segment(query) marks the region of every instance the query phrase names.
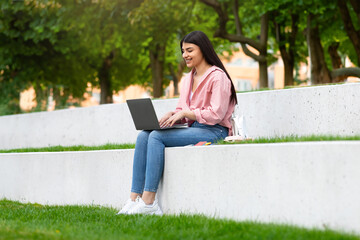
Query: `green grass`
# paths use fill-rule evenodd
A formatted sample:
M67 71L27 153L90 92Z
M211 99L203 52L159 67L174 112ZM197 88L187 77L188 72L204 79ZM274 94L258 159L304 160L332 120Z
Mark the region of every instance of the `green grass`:
M4 200L0 200L0 239L84 239L88 240L95 239L231 239L254 240L270 239L277 240L285 239L294 240L322 239L325 240L359 240L360 237L355 235L327 230L308 229L285 225L254 223L256 222L239 222L228 220L217 220L198 215L184 215L176 216L172 215L158 216L144 216L140 215L126 216L117 216L115 209L93 206L45 206L37 204L22 204L18 202Z
M292 142L298 142L319 141L356 141L360 140L360 135L354 136L321 136L317 135L319 136L312 135L314 136L305 136L301 137L297 136L291 136L272 138L259 138L250 140L246 140L238 142L231 142L219 141L218 144L244 144L265 143L271 143Z
M295 142L316 141L356 141L360 140L360 135L358 136L317 136L305 136L304 137L292 136L273 138L259 138L251 140L246 140L239 142L230 142L220 141L216 144L245 144L268 143ZM124 149L133 149L135 146L135 144L127 143L129 144L109 144L98 146L85 146L81 145L77 146L56 146L41 148L26 148L18 149L0 150L0 153L11 153L34 152L50 152L73 151L82 151L101 150Z
M109 144L98 146L85 146L81 145L75 146L55 146L40 148L24 148L18 149L0 150L0 153L12 153L17 152L15 153L28 152L51 152L72 151L84 151L99 150L103 150L124 149L133 149L135 146L135 144L127 143L129 144Z

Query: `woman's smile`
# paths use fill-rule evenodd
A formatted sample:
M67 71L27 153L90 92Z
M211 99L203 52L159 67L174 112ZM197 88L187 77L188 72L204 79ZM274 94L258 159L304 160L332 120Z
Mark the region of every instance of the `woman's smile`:
M187 67L192 68L192 67L196 67L205 61L205 60L202 53L200 49L197 45L190 43L183 42L182 52L183 54L182 55L186 63Z

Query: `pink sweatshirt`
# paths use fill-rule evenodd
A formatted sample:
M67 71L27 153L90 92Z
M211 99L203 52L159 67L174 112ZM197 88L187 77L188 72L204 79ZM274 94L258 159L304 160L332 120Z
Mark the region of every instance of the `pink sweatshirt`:
M198 85L193 94L191 101L190 100L190 94L192 90L192 81L194 69L184 77L183 82L177 107L175 111L176 112L183 110L189 110L193 111L196 117L196 121L203 124L212 125L218 124L229 128L229 135L232 135L232 128L230 120L232 114L235 106L234 102L230 103L231 89L231 83L224 71L215 66L211 66L205 73L200 80ZM190 125L195 121L188 119L184 120Z

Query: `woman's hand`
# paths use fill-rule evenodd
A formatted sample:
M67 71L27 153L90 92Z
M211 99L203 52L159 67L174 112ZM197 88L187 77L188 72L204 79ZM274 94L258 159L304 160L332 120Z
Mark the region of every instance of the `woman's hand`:
M174 114L169 118L165 121L164 120L163 124L160 124L160 127L167 127L172 126L177 122L181 120L185 117L184 112L185 111L182 111L178 112Z
M173 113L172 111L167 113L159 120L159 123L160 127L164 124L165 120L166 122L170 117L174 115L174 111Z
M160 126L161 127L165 127L172 126L177 122L181 120L186 117L186 118L194 120L196 120L196 116L195 115L192 111L188 110L183 110L174 114L174 113L168 118L164 121L159 122ZM163 116L162 120L164 118ZM167 116L166 114L165 116Z

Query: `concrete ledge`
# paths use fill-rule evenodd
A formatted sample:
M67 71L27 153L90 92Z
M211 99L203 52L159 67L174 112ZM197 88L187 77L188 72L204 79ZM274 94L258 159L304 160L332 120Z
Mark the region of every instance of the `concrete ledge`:
M138 132L135 128L129 111L126 103L122 104L108 104L91 107L61 110L50 112L43 112L4 116L0 116L0 149L8 149L38 147L44 147L60 145L64 146L85 145L89 146L94 145L101 145L109 143L135 143ZM175 108L178 99L174 99L164 101L154 100L154 106L158 114L164 114L166 110Z
M360 135L360 105L358 101L360 97L360 83L280 90L242 93L238 93L239 112L244 116L249 136L254 138L261 137L270 137L294 135L302 136L307 135ZM82 108L36 113L5 116L0 117L0 149L6 149L32 147L44 147L58 145L68 146L75 145L100 145L108 143L135 143L137 133L126 104L109 104L94 107ZM159 117L170 110L176 107L177 99L169 100L155 100L154 105Z
M133 150L110 150L106 151L53 152L41 153L6 153L0 154L0 198L5 198L27 202L35 202L43 204L57 204L61 205L72 204L95 204L118 207L128 199L131 183Z
M254 92L238 94L239 110L239 114L244 116L246 123L249 136L254 138L261 137L273 137L295 135L299 136L316 135L334 135L347 136L360 135L360 104L357 102L360 97L360 82L353 84L349 84L309 87L268 91L262 92Z
M235 145L224 145L201 147L166 148L166 161L163 179L158 194L163 210L168 213L201 213L211 216L222 217L240 220L251 220L293 224L309 227L327 227L338 230L360 232L360 194L358 190L360 183L360 159L360 141L342 141L338 142L317 142ZM130 191L133 150L114 150L106 151L45 153L0 154L0 198L49 204L98 204L120 208L128 197Z

